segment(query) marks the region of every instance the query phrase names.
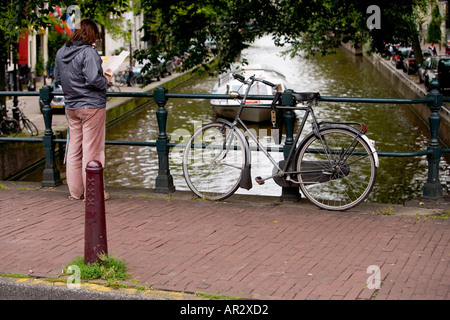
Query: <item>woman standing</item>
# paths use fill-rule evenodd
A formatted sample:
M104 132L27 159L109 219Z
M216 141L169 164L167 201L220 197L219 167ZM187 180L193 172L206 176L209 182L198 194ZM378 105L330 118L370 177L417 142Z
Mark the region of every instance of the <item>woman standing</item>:
M432 41L430 46L428 48L429 51L432 56L437 56L437 51L435 47L434 42Z
M80 23L80 28L75 31L64 46L57 51L55 65L55 80L60 83L64 92L66 115L68 120L69 136L66 165L66 178L70 194L69 199L83 199L85 194L86 165L92 160L99 160L103 166L105 162L105 126L106 104L106 91L110 76L105 75L102 68L102 61L94 46L96 41L100 39L99 29L95 22L84 18ZM105 200L109 197L105 192Z

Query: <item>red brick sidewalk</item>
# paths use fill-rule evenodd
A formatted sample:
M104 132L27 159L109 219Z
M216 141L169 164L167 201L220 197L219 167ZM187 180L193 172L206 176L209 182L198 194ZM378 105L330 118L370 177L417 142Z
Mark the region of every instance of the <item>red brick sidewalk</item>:
M220 203L184 199L169 199L158 195L126 197L111 191L112 198L106 202L107 229L109 253L126 261L133 279L140 280L134 285L145 285L156 289L207 293L255 299L433 299L450 300L450 221L446 219L414 216L415 209L411 209L411 215L382 216L365 209L342 213L335 213L315 209L311 205L269 202L247 203L240 202ZM62 268L75 257L84 255L84 202L68 200L66 192L54 192L39 190L22 190L9 188L0 190L0 272L7 273L28 274L39 277L60 277ZM379 268L380 289L376 289L376 279L368 283L368 278Z

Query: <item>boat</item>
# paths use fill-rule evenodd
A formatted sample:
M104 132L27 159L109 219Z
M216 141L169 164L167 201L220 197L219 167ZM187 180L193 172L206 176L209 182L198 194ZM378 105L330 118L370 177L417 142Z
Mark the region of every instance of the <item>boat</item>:
M230 91L237 91L243 95L246 89L246 85L233 78L232 74L237 73L242 75L247 78L253 75L257 78L262 78L277 85L273 88L260 82L255 82L250 90L249 95L273 95L277 91L283 92L289 86L283 74L269 66L261 65L239 67L236 71L220 75L218 81L212 90L211 94L229 94ZM260 122L269 121L271 117L271 110L268 108L260 108L257 106L271 106L271 100L252 100L248 99L245 103L249 104L243 111L241 115L242 120L248 122ZM232 99L211 99L211 104L215 110L216 114L222 117L230 119L234 119L240 104L240 100Z

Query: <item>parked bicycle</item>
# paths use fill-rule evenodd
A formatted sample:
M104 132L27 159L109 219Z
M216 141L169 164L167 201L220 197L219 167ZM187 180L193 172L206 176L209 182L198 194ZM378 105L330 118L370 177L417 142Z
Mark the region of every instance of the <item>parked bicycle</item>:
M142 75L135 72L132 70L134 69L127 65L126 70L120 71L114 74L112 80L112 81L115 86L122 86L129 85L133 86L142 84L144 80L143 76Z
M31 136L37 136L39 133L38 129L34 123L24 114L23 110L26 106L26 102L24 101L20 101L22 102L19 102L18 110L19 116L19 130L14 134L16 135L21 132L25 129Z
M320 101L320 94L311 92L291 94L296 106L281 106L280 92L276 93L272 102L272 113L278 110L301 110L305 112L300 124L291 149L286 159L277 163L258 139L252 133L240 118L243 109L248 106L246 102L251 86L258 81L275 88L274 84L262 79L258 79L252 76L246 80L242 75L234 74L235 78L247 86L236 116L233 122L223 119L204 125L193 133L185 148L183 156L183 173L188 186L196 196L211 200L223 200L234 194L239 187L248 189L252 188L251 177L251 152L246 135L255 142L274 166L271 176L265 177L256 177L256 182L261 185L270 178L283 187L299 187L302 192L312 203L321 208L329 210L346 210L356 206L366 199L373 187L379 162L377 152L372 141L365 135L367 129L364 124L351 122L318 122L312 108ZM312 131L300 141L300 136L309 117L312 124ZM230 92L230 97L239 98L239 92Z
M123 86L127 84L127 77L125 69L124 71L119 71L113 74L111 81L114 85L119 86Z
M1 113L2 117L0 120L0 136L3 136L11 134L16 134L19 132L20 128L19 122L15 119L7 116L7 112L2 111L7 109L4 105L0 105L0 115Z

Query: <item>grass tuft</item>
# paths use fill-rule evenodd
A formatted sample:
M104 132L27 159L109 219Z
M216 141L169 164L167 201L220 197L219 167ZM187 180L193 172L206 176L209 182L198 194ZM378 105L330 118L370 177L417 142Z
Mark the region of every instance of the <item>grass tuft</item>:
M66 274L70 273L67 270L69 266L77 266L80 270L80 278L84 280L90 280L99 279L106 280L110 286L114 286L115 287L119 286L119 281L127 280L131 277L126 271L127 267L125 261L117 258L111 255L103 254L99 254L100 261L92 263L84 264L84 257L77 257L64 268L64 273Z

